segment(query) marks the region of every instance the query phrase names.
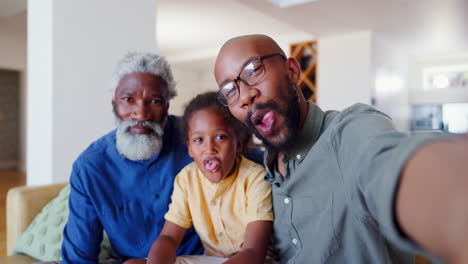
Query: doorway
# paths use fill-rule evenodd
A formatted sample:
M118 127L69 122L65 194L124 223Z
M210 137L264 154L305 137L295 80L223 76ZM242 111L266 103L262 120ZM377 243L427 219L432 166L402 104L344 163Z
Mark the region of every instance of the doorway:
M20 86L20 71L0 69L0 170L17 170L19 166L19 156L20 118L19 110Z

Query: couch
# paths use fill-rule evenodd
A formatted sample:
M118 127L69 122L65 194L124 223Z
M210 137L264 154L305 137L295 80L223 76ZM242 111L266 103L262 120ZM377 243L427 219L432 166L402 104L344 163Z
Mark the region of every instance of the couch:
M26 187L28 186L17 187L10 189L7 194L6 209L6 214L7 236L6 240L7 244L7 254L10 256L0 256L0 264L30 264L38 261L37 260L28 256L20 255L11 256L15 241L21 233L25 231L35 217L47 203L55 197L66 184L63 184L55 184L43 186Z
M64 188L66 184L52 184L52 185L28 187L26 186L13 188L8 191L7 196L7 203L6 207L7 213L7 252L10 256L0 256L0 264L30 264L38 261L31 257L23 255L11 255L16 240L22 232L24 232L30 224L34 218L49 201L50 201ZM415 260L415 264L431 264L428 260L418 255Z

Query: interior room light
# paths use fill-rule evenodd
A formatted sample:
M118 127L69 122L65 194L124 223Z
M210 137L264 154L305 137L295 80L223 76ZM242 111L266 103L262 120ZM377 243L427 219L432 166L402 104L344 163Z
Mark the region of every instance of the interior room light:
M396 73L381 70L377 72L375 82L375 88L378 95L393 95L398 93L402 90L403 86L403 81L401 77Z
M449 79L446 75L442 74L439 74L433 77L433 83L432 83L434 88L440 89L444 89L449 87L450 83Z
M298 5L308 3L318 1L316 0L266 0L271 3L281 8L284 8Z
M451 64L447 65L444 65L429 67L422 68L422 87L424 90L439 89L464 88L468 88L468 64Z

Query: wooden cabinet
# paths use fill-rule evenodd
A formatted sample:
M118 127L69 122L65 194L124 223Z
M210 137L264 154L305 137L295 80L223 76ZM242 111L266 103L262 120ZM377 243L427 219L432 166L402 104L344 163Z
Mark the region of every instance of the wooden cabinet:
M294 43L290 44L290 56L297 59L300 64L302 73L299 81L297 85L300 87L306 99L311 101L316 102L317 98L316 74L317 64L317 41L306 41L304 42Z

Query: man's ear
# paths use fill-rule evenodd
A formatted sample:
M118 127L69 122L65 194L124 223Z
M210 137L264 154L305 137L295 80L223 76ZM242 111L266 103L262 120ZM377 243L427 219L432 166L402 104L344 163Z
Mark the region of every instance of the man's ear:
M287 59L286 64L289 77L291 81L295 84L297 84L300 79L301 72L300 65L297 59L291 57Z
M115 97L113 98L112 99L111 103L113 111L116 112L116 102Z

